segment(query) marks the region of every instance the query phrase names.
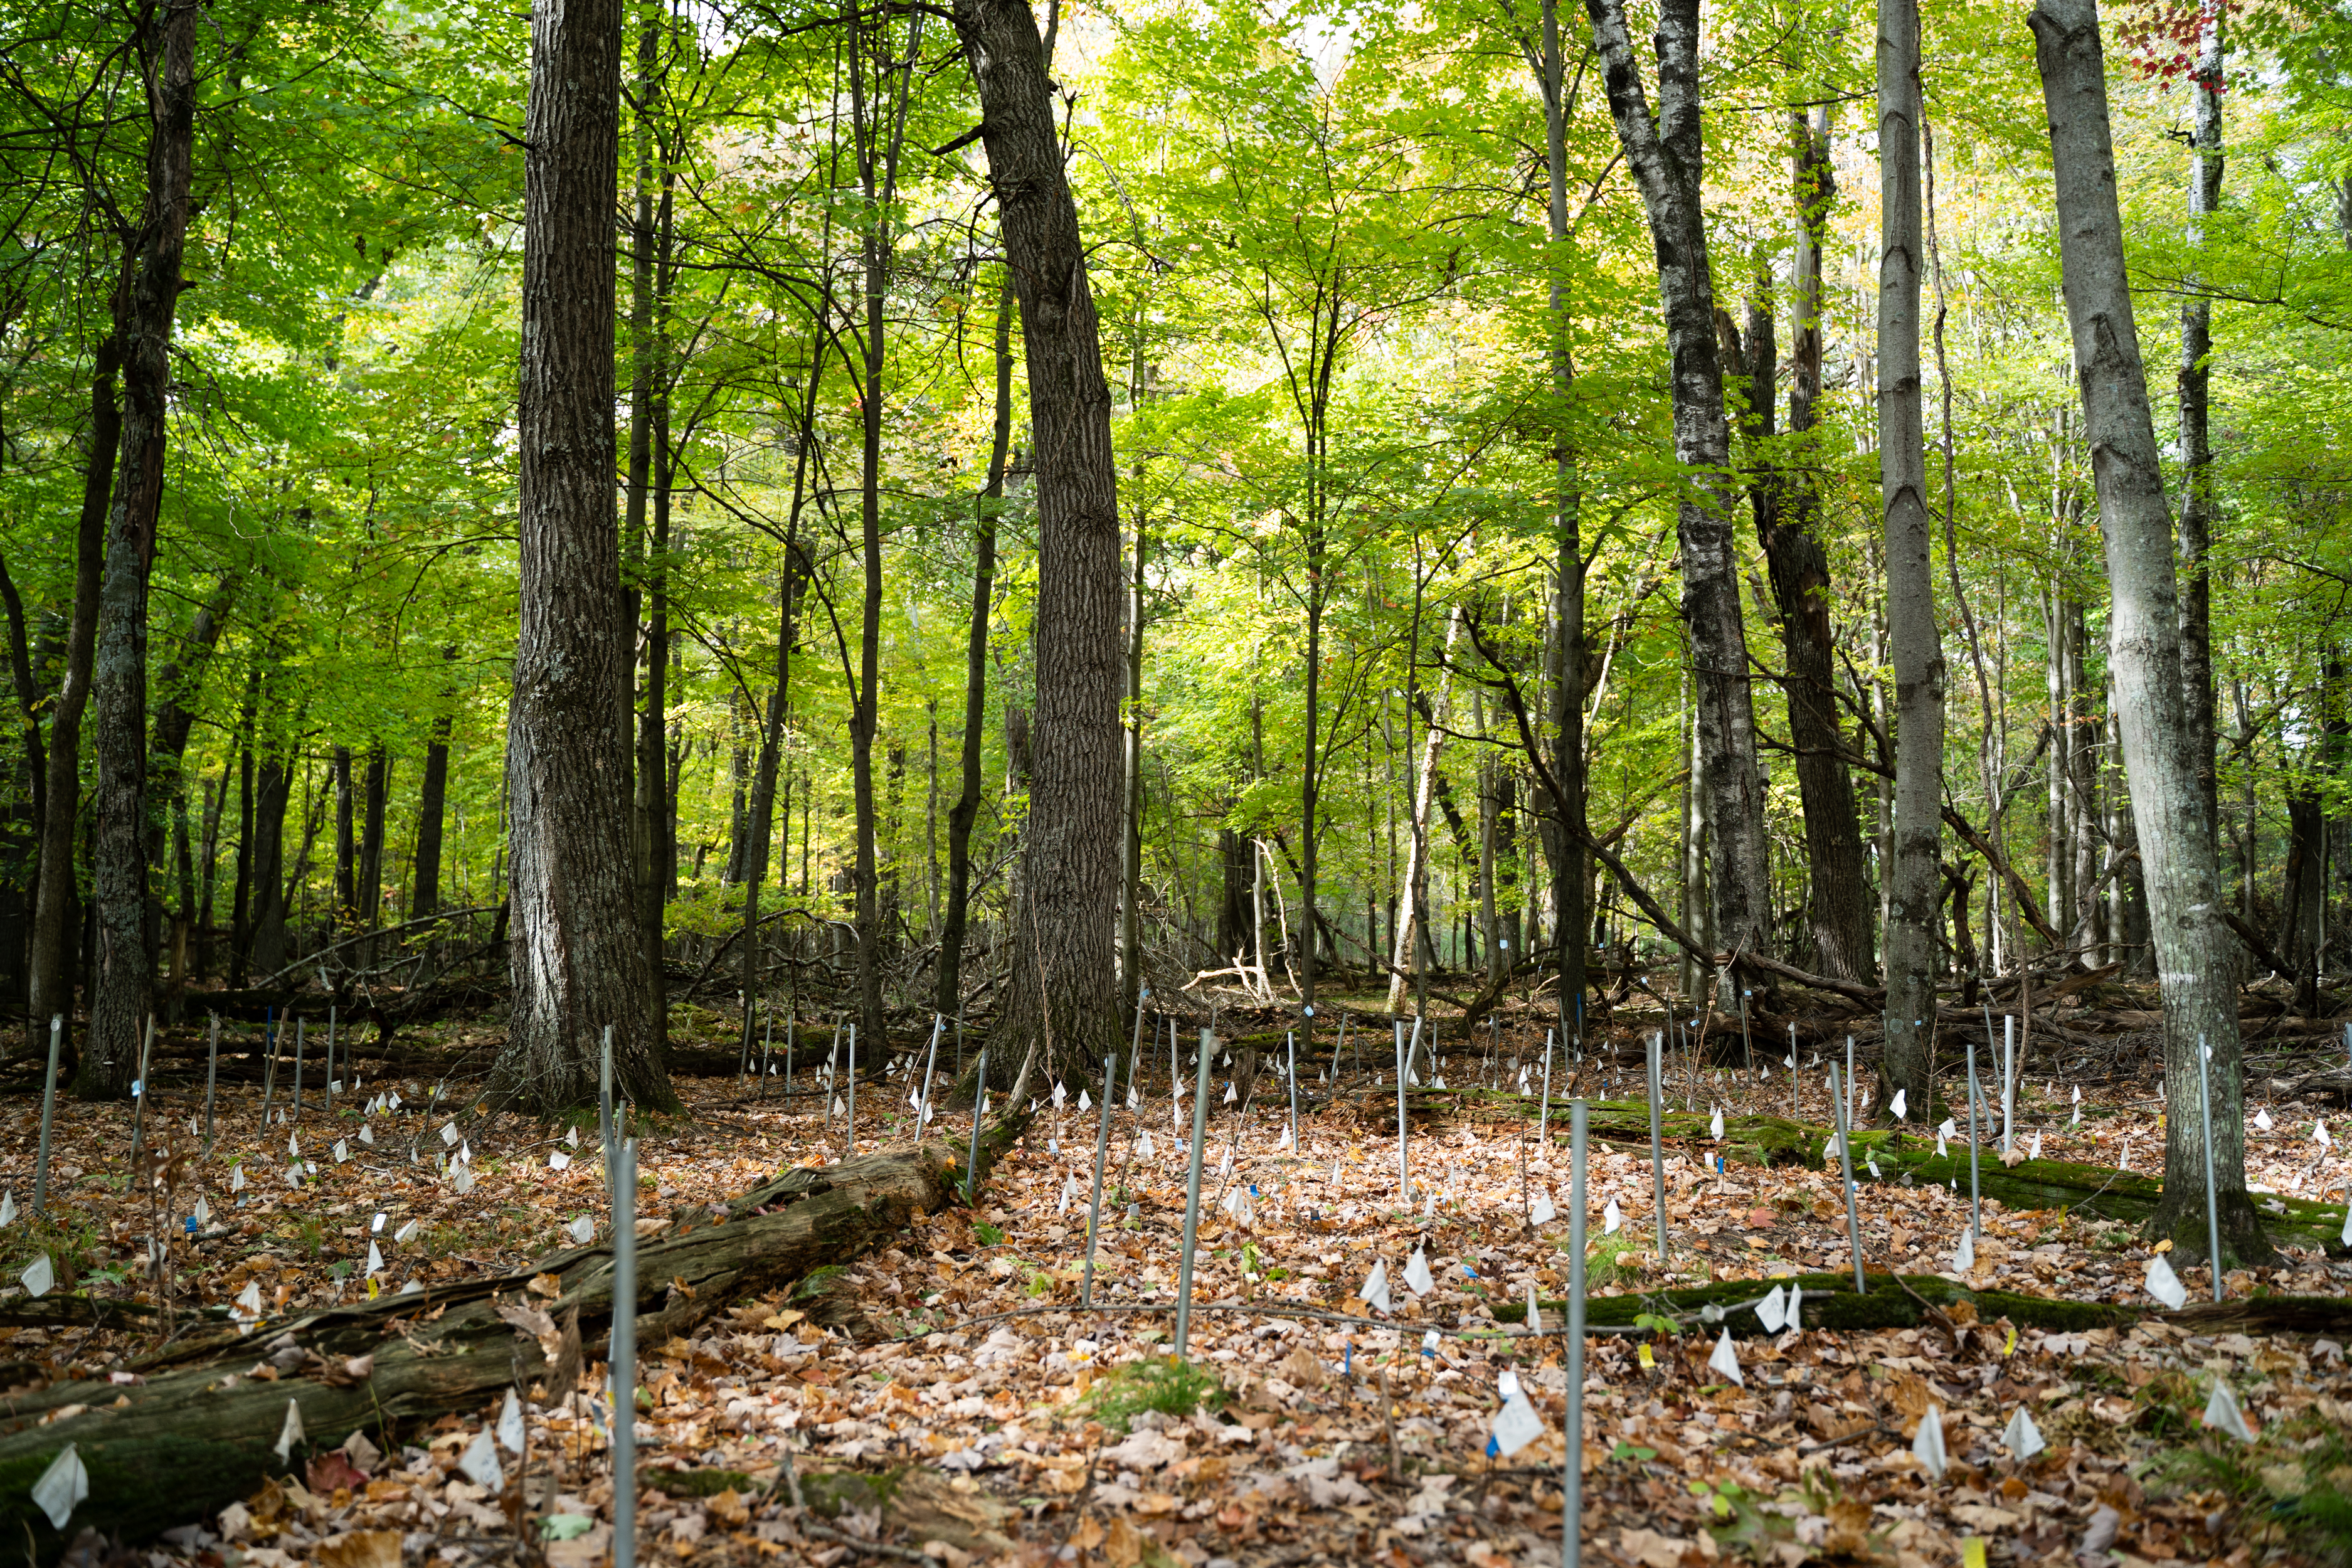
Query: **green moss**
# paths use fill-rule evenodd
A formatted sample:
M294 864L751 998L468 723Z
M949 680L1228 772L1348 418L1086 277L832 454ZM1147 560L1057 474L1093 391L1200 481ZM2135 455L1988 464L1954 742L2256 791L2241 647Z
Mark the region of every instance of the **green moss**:
M643 1473L646 1484L673 1497L687 1498L709 1498L729 1490L749 1496L767 1489L744 1472L714 1468L686 1470L652 1470Z
M825 1518L836 1519L844 1512L872 1512L887 1509L896 1497L908 1472L905 1466L876 1473L844 1470L810 1473L800 1477L801 1492L809 1509Z
M1866 1275L1867 1293L1856 1294L1850 1273L1806 1275L1778 1281L1734 1280L1685 1289L1587 1298L1586 1322L1594 1328L1624 1329L1644 1314L1662 1315L1714 1331L1702 1314L1710 1305L1725 1311L1721 1321L1738 1338L1762 1333L1760 1321L1741 1304L1754 1301L1777 1284L1796 1286L1802 1289L1801 1321L1806 1328L1841 1330L1916 1327L1927 1321L1921 1302L1945 1309L1963 1300L1974 1305L1979 1321L2006 1319L2020 1327L2070 1331L2136 1322L2140 1313L2128 1307L2036 1298L1993 1290L1972 1290L1937 1276L1906 1277L1908 1291L1885 1274ZM1494 1306L1498 1321L1524 1321L1524 1301ZM1548 1319L1557 1321L1565 1310L1564 1300L1541 1302Z

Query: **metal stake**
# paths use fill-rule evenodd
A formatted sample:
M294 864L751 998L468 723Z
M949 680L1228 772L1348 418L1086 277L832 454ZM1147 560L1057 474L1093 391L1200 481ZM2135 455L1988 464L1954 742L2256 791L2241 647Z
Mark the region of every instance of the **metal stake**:
M602 1163L608 1187L608 1210L617 1215L617 1210L612 1208L613 1195L616 1189L615 1162L616 1152L614 1139L612 1075L614 1026L609 1024L604 1027L600 1073L599 1103L599 1129Z
M848 1088L845 1113L845 1158L854 1158L856 1154L856 1104L857 1086L857 1070L856 1065L857 1024L853 1020L848 1026L848 1048L846 1067L848 1077Z
M921 1142L929 1119L939 1040L944 1026L943 1016L935 1013L934 1027L927 1053L926 1067L917 1109L918 1123L915 1142Z
M1744 987L1740 993L1739 1010L1743 1045L1743 1055L1748 1079L1751 1085L1754 1080L1754 1065L1748 1012L1748 1001L1752 992Z
M305 1021L297 1018L297 1049L295 1058L291 1111L289 1120L299 1121L302 1107L302 1089Z
M1539 1110L1539 1130L1538 1142L1549 1154L1548 1131L1549 1100L1552 1059L1556 1030L1548 1029L1544 1058L1542 1083L1542 1100Z
M1107 1058L1104 1071L1101 1112L1096 1150L1082 1285L1081 1308L1090 1310L1098 1225L1113 1094L1117 1077L1118 1058L1115 1051ZM1140 1010L1139 1006L1139 1032L1140 1024Z
M143 1037L136 1058L136 1068L132 1089L134 1102L134 1133L130 1153L130 1162L134 1180L143 1137L143 1116L148 1096L145 1079L151 1059L154 1028L152 1012L147 1018Z
M1666 1189L1664 1177L1661 1130L1661 1056L1664 1037L1654 1030L1650 1039L1647 1063L1651 1142L1653 1156L1656 1231L1659 1257L1662 1268L1669 1261Z
M1286 1044L1289 1083L1290 1114L1289 1144L1293 1155L1298 1152L1297 1127L1298 1123L1297 1103L1297 1055L1295 1034L1286 1031Z
M1563 1475L1562 1568L1579 1568L1580 1554L1581 1496L1580 1475L1585 1322L1587 1197L1588 1100L1580 1096L1570 1104L1572 1175L1570 1216L1570 1273L1566 1306L1566 1459Z
M2223 1270L2212 1142L2210 1095L2209 1050L2204 1034L2200 1033L2198 1060L2203 1140L2203 1157L2209 1235L2209 1258L2214 1299L2217 1303L2223 1300Z
M277 1060L278 1031L274 1016L274 1008L265 1007L264 1094L260 1121L265 1132L269 1123L269 1116L274 1090L274 1081Z
M334 1068L338 1027L338 1009L336 1005L331 1003L330 1016L330 1031L326 1050L326 1057L322 1077L325 1084L325 1114L331 1121L336 1082Z
M216 1013L210 1017L207 1080L205 1105L204 1144L205 1156L208 1158L214 1144L215 1111L219 1037L219 1018Z
M985 1068L989 1046L984 1040L978 1058L973 1118L965 1185L965 1200L968 1205L976 1202L976 1178L977 1158L981 1137L982 1120L984 1113L986 1090Z
M1796 1065L1797 1056L1796 1026L1792 1023L1788 1026L1790 1037L1788 1064L1791 1083L1792 1119L1801 1121L1801 1115L1799 1094L1798 1074Z
M34 1206L36 1214L45 1215L62 1028L62 1015L53 1015L43 1105Z
M1213 1030L1204 1027L1201 1031L1193 1108L1193 1120L1188 1167L1188 1193L1180 1265L1179 1295L1171 1351L1174 1360L1184 1360L1188 1341L1194 1253L1198 1224L1210 1065L1214 1042Z
M2014 1046L2015 1016L2003 1015L2003 1091L2001 1102L2001 1147L2005 1153L2012 1148L2014 1136L2013 1119L2015 1059Z
M614 1568L634 1568L635 1551L635 1423L636 1270L634 1222L635 1142L622 1142L612 1199L614 1215L612 1304L609 1357L613 1398L611 1441L614 1468L614 1526L613 1549Z
M1409 1203L1410 1195L1406 1113L1405 1074L1406 1067L1402 1020L1392 1023L1397 1062L1397 1083L1396 1087L1400 1173L1400 1203Z
M1830 1066L1832 1099L1838 1117L1838 1135L1842 1182L1844 1188L1856 1290L1858 1294L1866 1294L1867 1287L1864 1279L1863 1249L1859 1227L1853 1173L1853 1158L1847 1121L1844 1116L1837 1068L1833 1060Z
M1971 1036L1968 1043L1969 1165L1971 1177L1971 1240L1981 1240L1979 1149L1979 1119L1982 1102Z

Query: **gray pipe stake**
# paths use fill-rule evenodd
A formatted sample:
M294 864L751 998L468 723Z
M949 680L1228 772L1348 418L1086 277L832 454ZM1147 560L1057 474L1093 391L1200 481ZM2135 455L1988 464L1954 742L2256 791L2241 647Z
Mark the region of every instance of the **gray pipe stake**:
M1172 1347L1173 1359L1184 1360L1188 1341L1194 1253L1197 1236L1210 1065L1215 1039L1212 1029L1204 1028L1201 1031L1188 1172L1188 1196L1180 1261L1179 1296Z

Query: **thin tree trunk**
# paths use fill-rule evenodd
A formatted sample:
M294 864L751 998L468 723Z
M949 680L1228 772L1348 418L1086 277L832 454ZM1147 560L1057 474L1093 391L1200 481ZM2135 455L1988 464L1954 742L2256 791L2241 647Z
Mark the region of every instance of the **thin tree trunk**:
M2183 293L2179 372L2177 380L2179 443L2184 467L2178 535L2181 564L2181 658L2189 743L2204 797L2207 825L2219 835L2215 700L2212 672L2210 552L2214 506L2209 422L2211 345L2211 300L2192 285ZM2190 75L2194 115L2188 200L2189 245L2202 246L2207 218L2218 209L2223 174L2224 15L2220 3L2202 5L2198 54Z
M1903 1089L1922 1108L1929 1104L1937 959L1936 922L1939 899L1945 665L1935 613L1931 521L1926 497L1919 321L1921 235L1920 172L1919 22L1916 0L1879 0L1876 48L1883 230L1877 327L1878 422L1889 637L1896 688L1896 742L1893 865L1888 874L1884 1068L1889 1090Z
M373 931L379 924L383 903L383 867L390 763L382 742L370 744L362 776L361 826L357 873L356 915L362 931ZM373 962L373 944L365 942L358 949L357 966L366 968Z
M446 704L436 718L427 744L419 793L417 826L411 879L410 919L417 921L438 912L441 906L440 886L452 715Z
M611 212L617 178L623 6L618 0L577 0L534 10L531 88L527 112L522 325L519 391L520 612L507 760L512 1005L507 1039L493 1065L491 1095L499 1103L545 1112L589 1102L596 1092L601 1037L612 1028L614 1090L649 1108L676 1105L660 1049L648 965L632 886L626 763L611 709L629 654L613 503L614 247Z
M942 921L935 1011L943 1016L958 1016L961 1008L961 963L968 921L971 834L982 797L989 622L992 610L997 521L1001 509L1012 422L1012 328L1017 303L1009 269L1000 280L994 339L995 395L992 438L984 484L974 506L972 597L966 651L964 709L958 798L950 809L946 899Z
M352 752L348 746L339 745L333 749L331 763L336 815L334 940L341 941L356 919L357 834L356 829L357 805L352 771Z
M2214 839L2191 753L2180 665L2179 611L2169 516L2127 283L2097 9L2094 0L2038 0L2031 18L2052 132L2063 281L2095 479L2110 593L2110 659L2135 817L2147 828L2140 842L2164 1010L2166 1124L2164 1195L2148 1229L2173 1241L2177 1255L2204 1257L2207 1148L2199 1085L2210 1080L2213 1193L2221 1215L2224 1254L2245 1265L2269 1261L2273 1250L2246 1190L2242 1067L2231 934L2221 923Z
M1139 910L1142 860L1144 793L1141 752L1141 679L1144 642L1145 574L1148 552L1147 521L1139 510L1137 518L1132 585L1129 597L1129 643L1126 652L1126 715L1123 726L1124 775L1123 797L1125 824L1120 919L1121 942L1121 1014L1133 1014L1142 987ZM1307 1002L1312 1004L1312 955L1309 952ZM1313 847L1311 835L1307 849L1309 880L1311 884Z
M1724 406L1702 195L1702 142L1699 0L1661 0L1655 39L1658 73L1657 116L1653 120L1621 0L1585 0L1618 136L1643 196L1658 262L1670 356L1677 460L1695 479L1684 491L1678 520L1684 617L1689 627L1701 744L1697 775L1707 804L1714 940L1737 955L1767 945L1769 911L1761 788L1732 521L1729 435Z
M184 758L194 723L197 690L237 590L234 575L221 584L211 600L198 607L155 682L159 697L149 751L149 789L168 801L172 833L171 861L166 862L165 825L158 818L149 824L148 852L152 866L171 867L178 872L179 896L170 973L176 983L185 978L187 945L195 914L193 850L187 829ZM151 899L146 924L151 952L157 948L162 930L162 900Z
M1009 262L1020 300L1028 376L1039 510L1034 772L1025 837L1025 909L1014 912L1015 974L991 1039L1008 1075L1033 1040L1051 1042L1039 1059L1049 1073L1099 1059L1122 1040L1113 942L1118 868L1121 544L1108 388L1102 370L1098 318L1087 279L1086 250L1056 132L1055 96L1028 0L957 0L955 19L980 91L982 132Z
M251 881L249 967L252 977L268 978L283 967L288 958L288 914L283 879L283 826L292 784L286 762L274 737L268 741L257 771L247 874Z
M142 21L142 37L151 129L146 167L147 189L134 267L119 324L124 345L124 403L120 459L107 524L105 569L92 668L97 769L92 886L99 938L89 1000L89 1040L73 1089L85 1100L127 1096L136 1073L140 1035L152 1009L154 955L150 946L147 706L148 590L162 499L168 426L169 351L181 287L182 257L190 211L195 108L194 59L198 22L196 0L170 0Z
M1420 760L1415 769L1409 820L1410 839L1403 878L1403 907L1395 923L1396 933L1388 988L1387 1008L1392 1015L1402 1008L1410 976L1423 976L1430 945L1424 939L1430 843L1429 815L1439 786L1438 766L1448 718L1454 667L1452 653L1460 630L1462 612L1458 602L1448 617L1443 675L1429 721L1425 723Z

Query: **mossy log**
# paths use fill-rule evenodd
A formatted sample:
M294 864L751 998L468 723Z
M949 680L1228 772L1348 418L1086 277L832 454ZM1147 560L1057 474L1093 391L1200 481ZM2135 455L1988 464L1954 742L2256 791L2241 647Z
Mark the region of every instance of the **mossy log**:
M2155 1317L2203 1333L2235 1331L2341 1333L2352 1326L2352 1299L2263 1296L2165 1311L2123 1304L2082 1301L1969 1287L1943 1276L1865 1273L1866 1291L1856 1292L1852 1272L1801 1275L1770 1281L1736 1280L1682 1289L1587 1298L1587 1326L1607 1330L1633 1328L1641 1319L1671 1320L1677 1329L1728 1330L1738 1339L1766 1332L1752 1305L1774 1286L1801 1289L1801 1325L1809 1330L1879 1330L1920 1327L1936 1322L1936 1316L2065 1332L2126 1326ZM1496 1304L1492 1311L1498 1322L1524 1322L1525 1302ZM1557 1325L1565 1310L1565 1300L1540 1302L1548 1320Z
M2163 1194L2159 1180L2111 1168L2042 1158L2007 1164L1989 1143L1979 1150L1977 1180L1982 1195L2015 1211L2062 1210L2137 1226L2151 1218ZM1712 1135L1711 1116L1667 1110L1661 1116L1661 1138L1680 1151L1723 1156L1729 1165L1822 1167L1833 1139L1832 1130L1771 1115L1727 1116L1720 1142ZM1931 1182L1969 1190L1969 1157L1965 1142L1953 1142L1938 1156L1932 1133L1866 1127L1853 1133L1859 1178L1864 1185L1883 1182L1913 1186ZM1515 1122L1538 1117L1538 1099L1492 1090L1420 1088L1407 1090L1407 1119L1418 1127L1465 1116ZM2256 1194L2257 1205L2272 1241L2341 1251L2345 1205L2270 1194ZM1648 1150L1649 1115L1646 1100L1617 1100L1590 1101L1590 1132L1602 1143ZM1358 1102L1369 1121L1392 1134L1396 1119L1393 1088L1370 1091ZM1567 1143L1567 1106L1554 1099L1548 1131L1555 1146Z
M311 1312L240 1331L226 1324L202 1330L134 1365L139 1382L69 1383L8 1396L0 1415L0 1533L25 1541L37 1562L53 1562L85 1525L128 1542L208 1515L360 1430L379 1437L400 1424L485 1407L509 1386L564 1378L558 1365L602 1352L614 1310L610 1243L559 1253L520 1273ZM638 1343L656 1346L737 1300L775 1289L883 1246L916 1216L950 1205L964 1182L961 1149L939 1139L824 1167L789 1170L724 1205L673 1216L637 1243ZM31 1489L68 1443L75 1444L89 1475L89 1495L59 1532L30 1499ZM1028 1124L1022 1114L1001 1121L982 1138L982 1176ZM290 1401L299 1406L304 1439L283 1459L276 1453ZM545 1334L544 1322L574 1323L577 1336Z

